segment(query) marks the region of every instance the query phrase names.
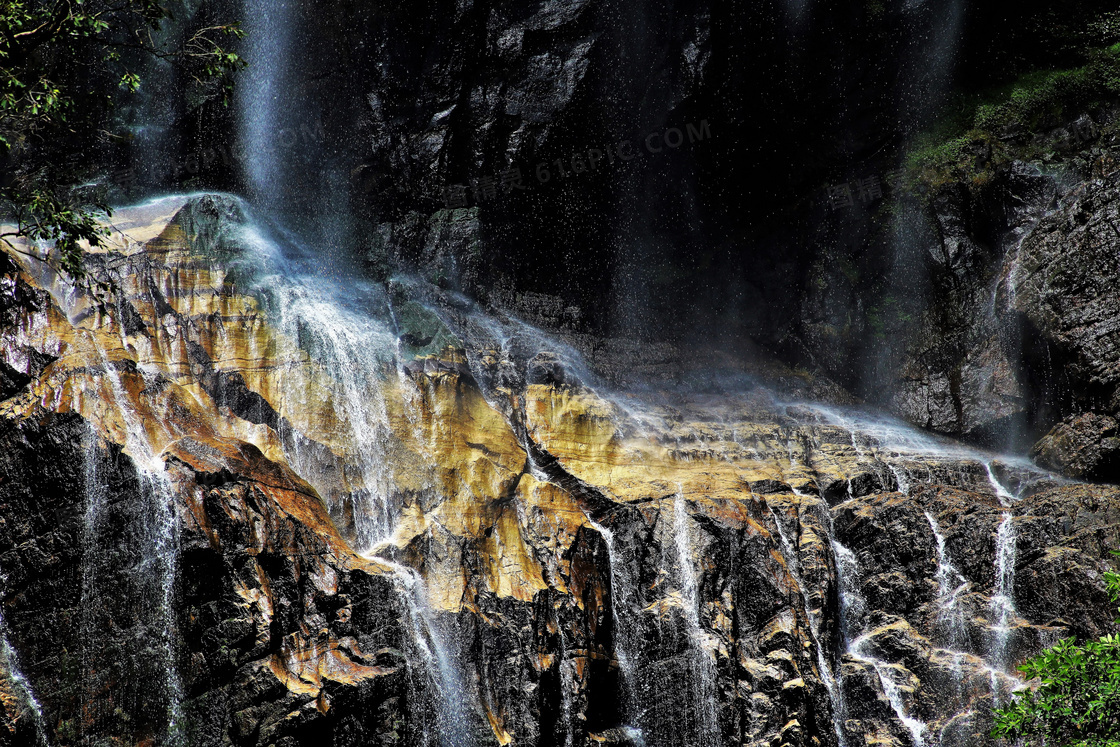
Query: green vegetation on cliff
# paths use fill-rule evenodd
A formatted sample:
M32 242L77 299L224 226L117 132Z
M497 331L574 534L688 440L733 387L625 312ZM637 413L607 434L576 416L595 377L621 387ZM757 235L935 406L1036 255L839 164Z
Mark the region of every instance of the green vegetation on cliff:
M1077 36L1084 45L1079 66L1031 71L998 88L961 96L947 109L949 113L931 129L918 137L906 160L909 184L919 191L958 181L978 186L990 179L996 167L1013 159L1045 159L1054 145L1031 136L1071 124L1081 114L1120 103L1120 11L1104 16ZM1069 134L1074 139L1085 138L1089 133L1080 131Z
M154 57L173 62L193 79L217 81L227 96L233 72L244 64L237 54L222 47L222 38L242 35L237 25L214 25L196 30L173 48L161 43L159 34L164 22L172 18L172 8L184 10L185 2L168 5L157 0L88 0L79 3L60 0L0 0L0 221L9 225L0 234L0 240L12 247L10 239L21 237L54 245L53 262L75 280L83 277L83 244L99 245L104 234L97 217L109 212L103 196L93 184L90 157L110 139L105 122L119 89L135 91L140 85L144 59Z
M1112 634L1080 644L1073 639L1066 639L1029 660L1019 668L1028 680L1039 680L1038 689L1018 691L1012 704L997 711L993 737L1055 747L1115 747L1120 744L1120 635ZM1120 604L1120 574L1108 573L1106 579L1113 601Z

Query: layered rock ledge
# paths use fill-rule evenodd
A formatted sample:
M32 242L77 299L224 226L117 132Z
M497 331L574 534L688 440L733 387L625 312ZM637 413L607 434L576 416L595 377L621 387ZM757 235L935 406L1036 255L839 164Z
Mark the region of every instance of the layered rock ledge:
M119 213L113 242L90 261L112 290L101 306L31 260L0 259L0 562L6 671L0 743L28 744L42 733L53 744L320 745L577 745L644 741L648 745L987 744L989 707L1016 687L1014 664L1063 635L1097 636L1112 624L1101 573L1120 544L1120 494L1115 488L1069 482L1023 461L995 458L859 410L796 401L753 383L716 392L615 392L597 385L568 348L510 317L484 312L462 297L407 278L336 292L233 198L212 195L159 201Z

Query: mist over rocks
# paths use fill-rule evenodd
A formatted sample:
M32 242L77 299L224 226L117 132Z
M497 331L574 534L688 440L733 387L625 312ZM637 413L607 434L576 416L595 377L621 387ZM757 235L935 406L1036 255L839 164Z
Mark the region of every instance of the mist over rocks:
M1104 579L1120 537L1119 440L1115 348L1120 139L1115 101L1060 109L952 151L966 167L907 187L906 165L944 113L1025 73L1080 61L1066 26L1087 27L1106 3L1082 3L1055 25L1050 5L964 2L840 5L598 0L190 3L165 32L182 36L226 14L245 21L247 68L232 106L163 70L119 112L123 133L100 158L111 182L127 169L105 242L85 256L102 298L55 274L33 242L0 249L0 747L485 747L717 747L907 747L991 745L992 710L1023 685L1016 666L1066 636L1098 637L1115 629Z
M1099 408L1068 404L1102 396L1042 371L1035 329L995 309L998 288L1019 243L1063 196L1105 175L1115 160L1115 102L1101 101L997 132L999 142L973 147L972 160L992 172L982 180L952 179L916 199L900 188L906 153L960 96L979 95L1037 67L1072 65L1079 52L1041 3L1030 3L1008 18L1000 3L980 7L954 0L882 8L808 8L796 2L754 7L702 3L587 1L382 3L370 7L304 0L285 4L283 15L246 13L248 72L233 114L173 89L160 105L168 152L131 149L128 159L173 161L209 152L236 153L152 187L225 189L258 195L257 204L300 227L306 241L377 282L404 271L567 336L602 375L620 383L687 380L695 368L726 368L730 379L773 358L917 425L996 449L1026 452L1066 419ZM641 158L605 160L577 175L573 162L629 141ZM842 210L829 209L828 188L868 183L878 186ZM688 146L647 153L643 137L681 131ZM1094 29L1101 2L1072 8L1070 24ZM222 6L177 19L176 34L201 24ZM630 350L633 372L598 350Z
M1023 462L1006 462L851 407L792 402L760 385L744 392L627 393L602 386L567 345L514 319L495 317L422 282L402 282L385 302L402 325L347 312L346 297L377 309L375 288L357 285L324 307L324 287L233 197L215 195L165 200L118 215L127 233L97 260L114 271L114 306L101 313L50 276L10 265L2 360L26 381L3 402L0 562L5 574L3 634L18 659L7 658L4 707L12 745L40 733L61 746L94 734L128 743L254 745L443 744L449 732L464 744L725 743L832 745L942 738L955 744L986 742L989 706L1018 686L1013 664L1063 635L1099 635L1111 624L1102 577L1120 525L1120 495L1111 487L1069 483ZM209 380L237 380L275 415L261 420ZM354 336L383 346L380 359L345 341ZM448 342L436 354L414 346L437 337Z

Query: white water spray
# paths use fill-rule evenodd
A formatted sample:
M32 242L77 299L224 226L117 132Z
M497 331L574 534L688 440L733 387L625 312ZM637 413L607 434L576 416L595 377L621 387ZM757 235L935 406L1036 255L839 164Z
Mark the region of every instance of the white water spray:
M419 701L413 704L413 714L424 726L424 745L437 744L441 747L470 747L472 741L465 706L469 699L462 676L429 605L425 587L419 574L414 569L377 557L377 561L391 567L401 598L405 601L412 635L411 641L428 681L425 685L436 690L437 706L434 720Z
M832 549L836 560L836 568L840 590L842 625L848 654L865 665L871 666L879 679L882 689L898 720L909 731L914 747L921 747L925 744L927 725L910 715L905 704L901 688L894 677L902 667L881 661L867 649L871 639L863 630L863 619L866 608L866 603L859 588L861 573L858 557L837 540L830 531Z
M717 676L714 658L714 642L704 630L700 618L701 597L697 575L693 562L690 523L684 497L678 484L678 491L674 498L674 541L679 584L682 592L685 617L692 648L693 668L690 689L696 716L696 744L716 746L720 741L720 732L717 708Z

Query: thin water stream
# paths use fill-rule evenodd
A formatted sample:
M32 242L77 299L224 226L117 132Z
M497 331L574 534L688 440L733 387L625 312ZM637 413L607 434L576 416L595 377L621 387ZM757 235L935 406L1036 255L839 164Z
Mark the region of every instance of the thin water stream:
M0 672L4 673L14 688L16 697L20 700L24 713L16 714L22 718L29 714L34 724L35 737L39 747L51 747L42 707L35 695L31 685L23 673L16 650L10 643L7 623L4 617L2 606L0 606Z
M716 673L714 654L715 643L704 629L701 620L700 608L702 599L693 554L695 545L692 539L691 523L683 495L680 486L673 500L673 535L678 579L691 648L692 667L690 673L693 680L689 684L691 706L695 715L694 740L688 741L701 747L713 747L720 743Z

